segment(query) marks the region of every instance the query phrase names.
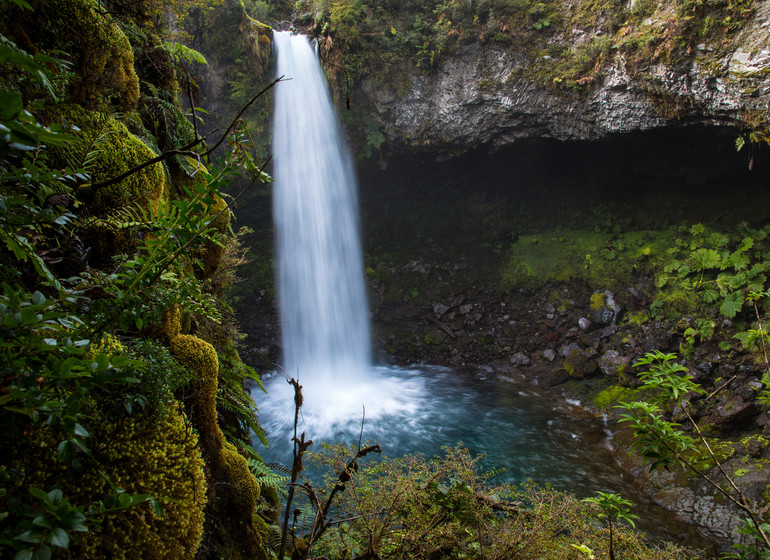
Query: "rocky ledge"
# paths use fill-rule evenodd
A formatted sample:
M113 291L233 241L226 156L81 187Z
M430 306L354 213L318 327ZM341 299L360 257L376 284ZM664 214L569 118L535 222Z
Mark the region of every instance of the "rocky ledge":
M680 29L670 6L663 2L652 15L636 25L623 25L612 34L607 53L567 88L546 48L535 52L480 41L462 43L450 54L444 55L430 71L411 70L405 88L385 87L376 77L361 80L352 97L365 105L369 116L378 123L392 151L414 150L430 152L439 160L483 146L496 149L524 139L584 140L602 138L610 134L642 131L673 125L703 124L759 130L770 105L770 2L755 2L755 13L735 35L718 43L704 41L681 49L671 45ZM546 47L569 48L577 52L581 46L603 38L602 28L571 29L551 36ZM640 59L639 52L628 47L632 36L659 46L656 51ZM671 48L666 57L660 53Z

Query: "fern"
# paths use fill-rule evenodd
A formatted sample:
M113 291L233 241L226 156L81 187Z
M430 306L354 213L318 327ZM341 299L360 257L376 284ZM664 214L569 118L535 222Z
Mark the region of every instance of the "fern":
M163 49L168 52L172 59L177 63L183 63L192 64L194 61L202 64L208 64L208 63L204 55L198 51L180 43L168 41L164 41L162 45Z
M80 169L86 172L90 172L94 167L102 151L102 147L110 142L117 129L109 126L110 116L102 115L94 129L94 134L89 143L76 142L70 145L70 149L65 151L65 157L69 167L75 169ZM117 120L121 117L116 114L112 116Z
M248 459L248 464L251 472L260 485L260 486L280 489L289 483L291 477L278 474L272 466L266 465L263 461L254 459Z

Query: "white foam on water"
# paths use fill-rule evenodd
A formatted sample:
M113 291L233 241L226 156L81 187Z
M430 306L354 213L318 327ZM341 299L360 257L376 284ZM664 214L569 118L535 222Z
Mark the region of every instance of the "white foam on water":
M425 401L426 390L424 378L415 370L394 370L386 368L373 368L361 375L350 375L351 382L327 383L325 375L316 376L310 373L306 381L300 374L298 383L302 386L303 404L298 422L298 433L305 432L315 440L350 439L350 435L359 433L364 419L366 433L370 435L382 427L384 421L390 426L395 423L414 422L430 412ZM283 375L275 375L265 383L269 396L258 404L264 430L285 440L293 432L294 414L294 387L288 383Z

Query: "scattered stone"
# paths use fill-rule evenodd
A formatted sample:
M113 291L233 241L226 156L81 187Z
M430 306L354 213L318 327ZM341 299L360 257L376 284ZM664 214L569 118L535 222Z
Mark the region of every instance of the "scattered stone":
M517 352L511 356L509 361L513 365L521 366L525 366L530 365L531 359L525 354L521 352Z
M548 381L548 385L552 387L557 386L564 383L568 381L572 378L568 371L560 369L555 372Z
M445 305L441 303L434 303L433 305L433 309L435 316L439 319L450 309L449 306Z
M613 294L607 290L603 292L595 292L590 299L590 310L589 317L592 322L598 325L608 325L613 323L616 319L621 309L615 302Z
M607 351L600 357L598 365L605 377L612 379L618 379L619 375L623 373L627 369L630 362L630 358L622 355L617 351L612 349Z
M474 305L470 304L466 304L459 307L459 312L464 315L465 315L469 314L472 310Z
M601 332L600 338L609 338L617 333L617 329L612 325L609 326L604 328Z
M547 349L543 350L543 357L550 362L553 362L556 356L556 354L554 350L549 348L550 349Z
M581 317L578 321L578 325L582 330L587 332L590 328L592 324L590 320L584 317Z

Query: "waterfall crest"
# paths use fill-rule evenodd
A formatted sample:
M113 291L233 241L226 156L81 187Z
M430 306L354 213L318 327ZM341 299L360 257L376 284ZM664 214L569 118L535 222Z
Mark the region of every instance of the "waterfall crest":
M275 190L273 199L279 263L278 281L285 369L289 375L329 382L351 382L365 377L370 365L370 338L357 215L357 186L348 149L342 138L323 72L315 53L306 37L277 31L274 43L278 53L277 72L288 79L276 87L273 141Z

